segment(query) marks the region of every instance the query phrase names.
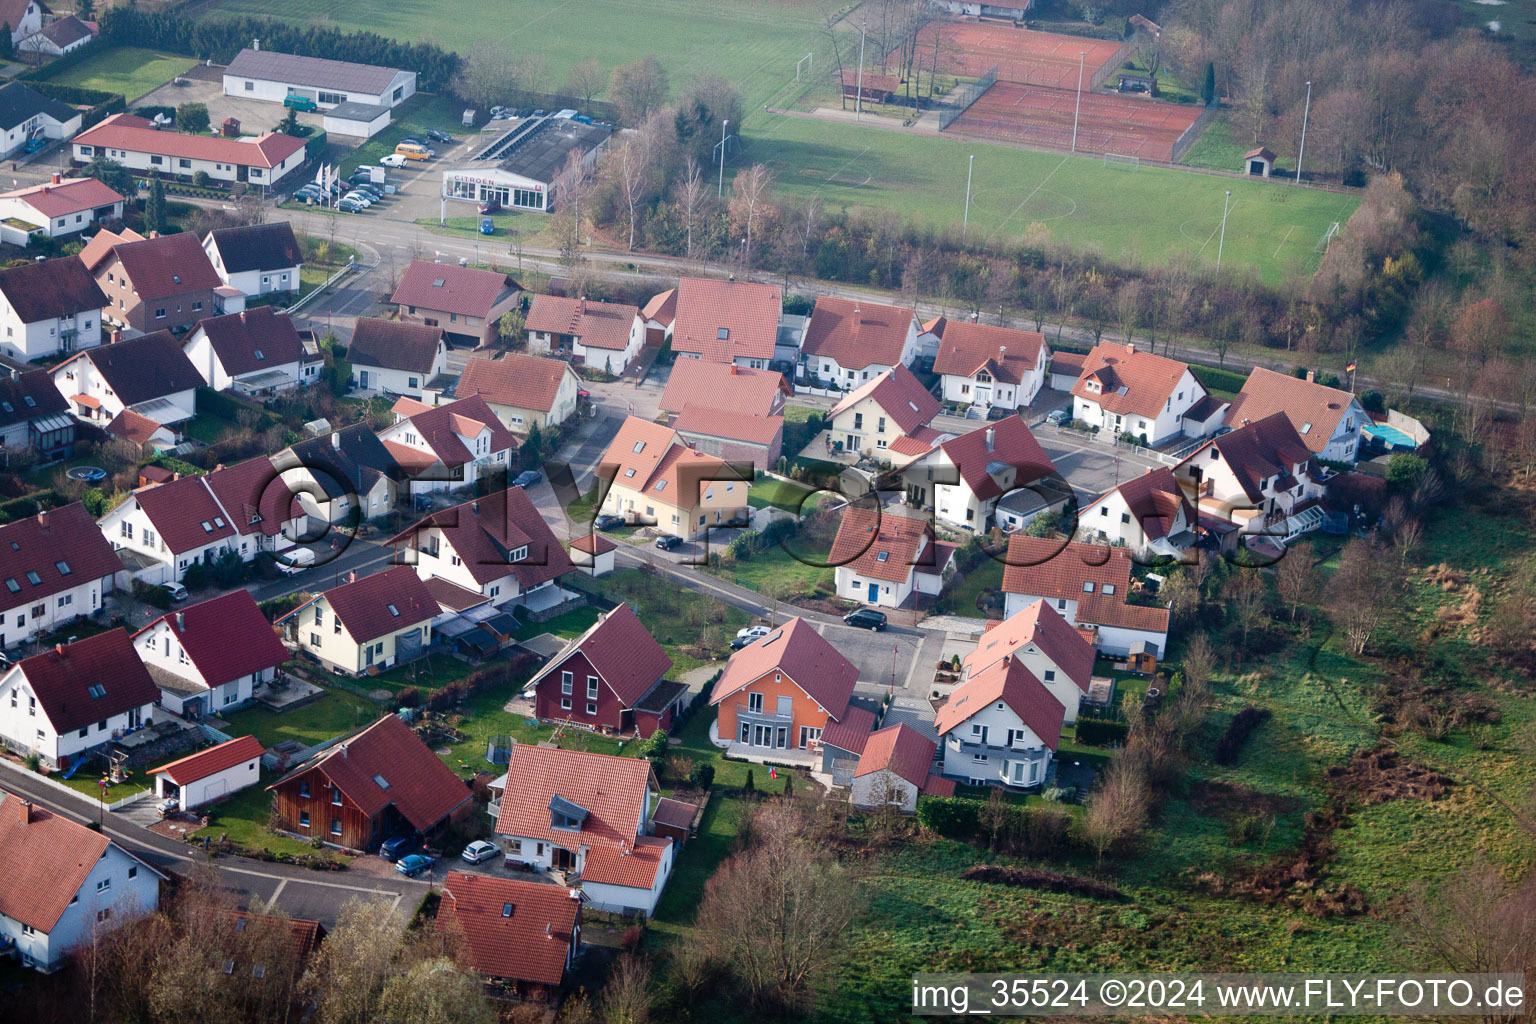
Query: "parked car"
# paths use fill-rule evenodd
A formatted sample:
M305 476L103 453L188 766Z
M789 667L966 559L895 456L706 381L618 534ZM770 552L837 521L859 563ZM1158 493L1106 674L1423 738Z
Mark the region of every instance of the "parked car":
M478 230L481 235L494 235L496 229L494 221L489 217L482 217L479 222Z
M399 168L404 166L406 162L406 158L402 155L397 153L390 153L379 159L380 166L392 168Z
M403 137L399 142L414 144L423 146L427 146L427 140L422 136L413 134Z
M542 473L536 469L530 469L519 474L513 481L513 486L521 488L529 487L540 482L543 478Z
M422 847L422 839L420 834L414 832L394 836L384 841L379 848L380 857L389 861L397 861L407 855L420 851Z
M681 538L668 534L664 534L657 538L655 546L659 549L665 551L669 551L681 546L683 542Z
M363 212L364 205L351 199L343 198L337 202L336 208L339 212L350 213Z
M884 631L887 626L887 616L883 613L869 609L860 609L843 616L844 623L858 628L867 628L873 631Z
M1056 409L1047 414L1046 419L1047 423L1054 426L1059 426L1069 421L1071 417L1070 410L1064 409Z
M453 143L453 137L444 131L435 128L427 130L426 135L428 140L444 143Z
M602 530L612 529L623 526L625 522L622 516L610 514L602 514L595 517L593 524L595 529Z
M482 840L476 840L468 845L461 853L461 859L470 864L478 864L493 858L499 853L498 848L492 843Z
M188 597L188 592L185 586L178 582L169 582L160 585L162 589L166 590L170 596L171 601L176 602L185 601Z
M297 111L310 112L318 109L318 104L313 98L290 94L283 101L284 106Z
M351 191L364 193L376 200L381 199L384 194L383 190L378 186L370 183L354 183Z
M478 206L478 213L484 215L497 213L501 211L502 206L499 200L495 198L482 202Z
M294 547L276 556L276 565L280 573L291 575L299 573L314 566L316 559L314 550L307 547Z
M396 871L407 877L414 877L431 869L434 860L429 856L417 853L405 856L396 863Z
M412 161L424 161L430 159L433 154L431 150L418 143L402 142L396 146L395 154Z
M740 629L736 635L737 639L747 639L750 641L766 636L772 631L770 626L760 624Z
M345 200L349 200L359 205L364 208L370 207L374 202L374 198L366 192L358 191L354 190L347 193L342 197Z

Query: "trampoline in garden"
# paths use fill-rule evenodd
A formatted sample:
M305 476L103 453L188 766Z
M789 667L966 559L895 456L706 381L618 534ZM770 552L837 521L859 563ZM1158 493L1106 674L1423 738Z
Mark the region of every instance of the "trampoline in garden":
M66 471L66 475L69 479L91 483L98 482L106 478L107 472L101 467L83 465L70 468Z
M499 765L508 765L514 741L510 735L503 734L490 737L488 741L486 759L489 763Z

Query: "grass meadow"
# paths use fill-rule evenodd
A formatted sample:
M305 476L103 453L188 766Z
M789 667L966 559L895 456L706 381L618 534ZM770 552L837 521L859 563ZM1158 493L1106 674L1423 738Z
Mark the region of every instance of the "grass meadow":
M51 79L52 83L123 94L130 103L172 80L198 63L194 58L181 55L159 53L151 50L129 47L118 47L105 50Z

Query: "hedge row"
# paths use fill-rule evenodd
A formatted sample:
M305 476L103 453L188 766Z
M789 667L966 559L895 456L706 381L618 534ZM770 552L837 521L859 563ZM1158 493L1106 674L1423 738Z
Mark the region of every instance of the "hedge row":
M1231 765L1235 764L1243 746L1252 732L1270 716L1270 710L1250 705L1241 710L1233 719L1217 743L1214 757L1217 763L1224 765Z
M979 881L1067 894L1122 901L1126 899L1125 894L1107 883L1039 868L977 865L962 872L961 879Z
M1240 392L1247 380L1247 375L1227 370L1191 364L1190 369L1194 377L1209 390L1217 390L1229 392Z
M0 522L8 523L35 515L41 510L54 508L67 503L63 495L51 489L46 489L21 497L11 499L0 503Z
M1081 743L1094 746L1107 746L1123 744L1129 732L1129 723L1114 720L1080 717L1077 723L1077 740Z

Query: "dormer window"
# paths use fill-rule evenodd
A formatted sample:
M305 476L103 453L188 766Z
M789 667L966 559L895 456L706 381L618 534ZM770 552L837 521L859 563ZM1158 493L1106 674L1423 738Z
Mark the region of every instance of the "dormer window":
M575 831L579 831L588 815L588 811L583 807L563 798L556 794L551 797L548 807L551 815L551 828Z
M1090 581L1083 584L1083 592L1091 594L1095 591L1095 586L1093 582Z
M517 562L527 559L528 549L525 545L516 549L511 552L510 561Z

